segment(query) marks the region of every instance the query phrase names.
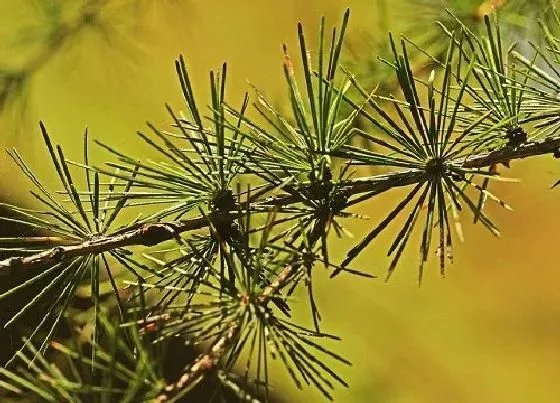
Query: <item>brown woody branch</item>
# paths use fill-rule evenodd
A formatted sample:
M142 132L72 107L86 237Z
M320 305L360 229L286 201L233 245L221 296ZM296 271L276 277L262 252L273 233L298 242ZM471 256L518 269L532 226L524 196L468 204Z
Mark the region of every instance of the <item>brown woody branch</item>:
M479 168L488 167L500 163L508 164L511 160L520 159L541 155L555 153L560 149L560 138L552 138L537 142L526 143L514 148L508 146L486 153L468 157L460 165L465 168Z
M57 246L26 257L12 257L0 261L0 274L8 274L14 269L22 268L31 269L36 267L55 264L61 261L83 256L105 252L119 248L136 245L145 246L153 246L176 237L179 233L200 229L207 227L210 220L216 223L228 219L229 214L212 214L207 217L200 217L174 222L145 224L140 227L116 234L96 237L86 241L72 245Z
M180 378L174 383L167 385L159 395L154 398L154 403L159 403L167 401L172 396L178 393L189 389L202 379L204 375L216 367L219 361L226 351L229 346L233 343L241 329L241 322L239 321L231 326L211 347L208 352L198 358Z
M221 358L235 341L237 336L241 330L242 325L242 321L234 321L235 323L220 337L213 343L208 352L199 357L178 380L174 383L167 385L159 395L154 398L154 403L161 403L170 399L170 397L182 391L188 390L201 380L205 374L216 368ZM293 265L287 265L270 285L264 288L261 294L254 299L259 305L264 306L269 302L271 298L281 290L288 282L299 266ZM249 299L242 298L240 304L241 311L249 303Z
M209 226L209 222L217 223L232 219L233 215L225 213L212 213L205 217L199 217L173 222L147 224L118 234L102 236L73 245L58 246L26 257L16 257L0 260L0 275L7 275L14 269L23 268L27 269L46 265L55 264L63 260L71 259L76 257L105 252L126 246L153 246L176 237L183 232L198 230ZM537 142L526 143L514 148L509 146L505 146L497 150L464 158L452 162L464 168L480 168L487 167L501 163L507 164L512 160L521 159L540 155L556 153L560 148L560 138L553 138ZM395 172L352 180L338 184L342 190L352 195L367 193L375 195L396 187L406 186L417 183L425 178L421 170L410 170L402 172ZM296 197L289 195L281 195L266 202L285 206L298 202Z

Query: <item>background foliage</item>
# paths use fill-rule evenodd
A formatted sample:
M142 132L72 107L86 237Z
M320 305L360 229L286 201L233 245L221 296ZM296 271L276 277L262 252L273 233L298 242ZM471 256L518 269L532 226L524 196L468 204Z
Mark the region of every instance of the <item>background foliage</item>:
M340 370L352 387L334 392L340 402L367 401L394 402L554 401L560 390L555 378L560 356L557 340L560 295L557 291L556 257L558 216L558 192L545 190L559 176L552 159L543 157L515 163L507 175L521 178L523 185L497 184L494 189L516 209L514 215L488 204L489 212L500 225L504 238L497 242L480 226L465 225L467 242L456 247L456 262L449 267L445 281L431 265L421 289L416 284L417 255L413 251L406 254L390 282L350 277L329 281L327 272L316 271L316 297L324 315L322 327L344 339L339 348L354 365ZM316 35L321 14L331 22L338 21L346 5L333 1L285 2L273 5L256 2L199 2L193 1L139 2L132 16L123 14L124 1L113 3L118 35L104 34L97 29L85 30L77 43L67 44L31 76L24 97L8 103L1 117L3 147L17 146L33 166L43 165L45 155L36 123L39 118L48 123L49 130L69 155L80 155L83 127L88 126L91 136L124 150L139 142L134 137L147 119L161 126L169 120L162 104L181 105L172 62L179 53L186 54L200 100L206 98L207 71L229 61L229 99L241 99L248 79L279 103L286 97L281 68L283 55L279 44L286 42L290 49L297 49L294 26L301 20L310 39ZM345 64L361 67L381 52L374 44L387 44L386 30L404 31L417 29L410 22L419 11L419 4L408 5L408 14L391 1L384 14L378 11L383 2L352 2L352 20L347 38L351 53L360 57ZM23 65L27 50L32 55L46 26L37 9L23 2L19 5L2 3L1 64L12 68ZM3 200L31 203L19 175L4 157L0 166L0 182ZM358 258L356 266L383 278L387 267L383 254L391 239L389 235ZM377 221L405 195L397 191L369 202L363 211ZM322 400L315 391L295 392L287 381L276 385L287 401ZM337 241L331 257L339 262L354 241ZM351 226L357 236L366 234L372 224L358 221ZM42 177L54 183L54 172L44 170ZM300 319L308 320L304 302ZM99 163L108 155L93 153ZM363 76L375 75L365 67ZM273 376L286 377L281 369ZM128 149L135 154L149 151Z

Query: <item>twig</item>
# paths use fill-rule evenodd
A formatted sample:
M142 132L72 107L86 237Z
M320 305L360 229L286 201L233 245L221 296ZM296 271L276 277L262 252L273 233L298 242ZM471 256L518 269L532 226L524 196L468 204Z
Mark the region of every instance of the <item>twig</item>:
M523 144L515 148L507 146L490 152L469 157L464 160L461 165L465 168L480 168L502 163L507 163L511 160L518 159L523 159L529 157L553 153L560 148L560 138L551 138L538 142L534 142Z
M216 367L219 361L229 346L235 339L241 328L240 322L236 322L228 331L213 344L207 353L198 358L180 378L174 383L167 385L159 395L154 399L154 403L160 403L169 400L170 396L193 386L202 379L203 375Z
M206 373L216 368L221 358L234 341L241 330L242 325L242 321L234 321L234 323L217 341L213 343L209 350L194 362L175 383L167 385L159 395L154 398L154 403L161 403L169 400L171 395L176 394L180 391L184 391L199 382ZM260 295L254 299L259 305L264 306L269 302L271 298L281 290L287 283L299 266L295 265L287 265L279 274L271 284L264 289ZM248 305L250 299L241 298L240 305L241 310Z
M0 261L0 274L6 275L10 273L12 269L19 268L31 269L37 267L57 263L61 261L91 254L96 254L128 246L138 245L153 246L172 239L182 232L197 230L207 227L209 220L215 223L228 219L230 215L223 213L174 222L145 224L139 228L132 229L119 234L102 236L73 245L65 246L57 246L26 257L12 257Z

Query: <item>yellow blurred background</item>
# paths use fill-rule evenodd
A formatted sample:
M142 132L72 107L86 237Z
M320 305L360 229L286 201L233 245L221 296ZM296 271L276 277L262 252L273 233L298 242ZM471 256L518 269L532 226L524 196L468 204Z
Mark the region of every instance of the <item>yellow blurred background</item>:
M384 256L389 238L382 238L360 257L355 266L380 277L371 281L344 275L332 280L319 267L316 271L318 304L323 315L323 330L341 336L342 342L329 345L353 362L353 367L339 368L351 388L335 390L337 402L429 403L468 402L560 402L560 285L558 228L560 224L560 190L547 189L560 175L560 166L548 156L514 163L506 175L522 179L522 183L495 184L494 191L515 208L513 214L489 204L489 213L501 227L504 237L498 241L480 226L471 225L472 217L464 216L466 244L456 246L456 261L442 280L434 262L428 266L423 286L417 287L417 249L413 242L390 282L382 282L389 262ZM208 72L227 60L229 69L228 99L234 104L240 103L249 80L280 104L286 93L281 67L283 42L297 56L296 23L302 21L312 44L321 15L325 15L329 24L338 24L346 6L352 7L349 38L379 25L376 1L288 0L278 2L247 0L212 1L192 0L142 1L129 15L122 12L128 0L112 0L106 16L113 19L115 32L104 35L93 29L82 32L75 42L64 46L38 69L30 79L25 108L21 99L7 105L0 119L0 136L3 147L16 147L46 182L55 183L40 138L37 122L43 119L54 140L62 144L70 158L81 159L82 133L87 126L92 137L138 155L136 130L144 130L146 119L163 128L170 121L163 107L166 102L181 109L181 95L172 64L179 53L185 55L201 105L207 100ZM32 1L1 0L0 9L0 66L16 68L34 54L45 22ZM0 158L1 198L19 203L31 203L23 177L5 155ZM397 190L363 205L360 211L371 216L371 222L357 221L347 225L359 237L388 212L401 195ZM272 383L276 392L290 402L322 401L322 396L313 390L297 391L280 370ZM341 258L353 241L332 241L333 258ZM302 297L300 320L310 323ZM93 147L94 162L102 162L105 154L96 155Z

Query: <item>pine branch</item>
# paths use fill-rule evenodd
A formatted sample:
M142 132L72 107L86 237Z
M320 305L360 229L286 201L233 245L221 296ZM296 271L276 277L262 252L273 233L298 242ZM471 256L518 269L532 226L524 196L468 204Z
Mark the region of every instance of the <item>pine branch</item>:
M403 38L400 45L390 36L390 49L395 62L385 61L395 70L402 99L370 93L349 74L341 80L335 76L348 19L346 11L339 35L333 30L330 51L325 50L322 19L317 64L313 67L301 24L298 31L306 92L299 90L293 63L285 47L284 71L289 91L293 117L280 112L257 90L257 110L267 123L263 126L246 115L247 95L239 111L225 103L227 66L210 74L212 129L204 126L183 57L175 62L188 112L180 117L167 107L178 133L165 132L148 123L153 135L138 135L159 153L162 161L142 161L103 144L119 161L106 163L116 172L90 167L85 134L83 164L67 160L60 146L54 147L42 123L41 131L64 190L55 196L66 195L62 201L46 190L15 150L9 154L40 192L32 194L48 208L46 213L10 206L16 216L0 218L46 231L45 237L22 237L20 246L3 248L18 256L0 261L0 275L23 269L43 269L31 279L0 295L0 300L55 273L54 279L5 325L9 326L49 293L60 293L31 337L35 336L48 318L55 318L37 353L43 353L55 327L86 273L90 275L96 330L100 297L100 269L103 261L126 327L142 325L138 334L158 343L179 336L197 343L207 343L208 349L182 369L179 378L171 383L159 378L144 394L158 403L180 399L208 375L232 370L247 353L245 387L252 369L257 371L255 385L269 389L267 357L280 358L296 385L311 384L330 400L333 383L348 384L318 356L348 364L350 362L309 339L317 337L337 338L319 331L320 314L313 296L312 270L319 261L332 270L331 278L343 271L358 274L347 266L387 228L409 212L386 255L392 259L386 278L391 276L415 229L422 228L418 282L422 281L423 269L435 242L442 277L446 260L453 261L453 241L464 238L458 211L468 211L496 237L501 233L482 209L487 198L510 210L509 205L488 190L488 179L500 179L495 165L543 154L560 155L560 137L556 137L557 107L541 110L530 101L538 92L527 85L529 79L557 86L557 80L547 77L531 62L521 62L528 68L523 72L510 66L509 51L504 54L499 26L484 18L487 37L480 37L452 15L461 28L461 37L446 29L447 51L437 56L441 81L433 70L425 81L417 76ZM334 231L338 237L347 232L338 218L362 217L346 209L396 187L407 187L408 194L350 250L339 267L329 262L328 236ZM268 302L276 303L283 313L289 312L288 298L300 283L307 288L315 331L284 320ZM133 307L132 322L119 298L119 291L104 253L108 253L136 278L138 306ZM110 226L121 209L155 204L171 206L113 231ZM152 247L174 239L180 244L164 250L150 250L145 255L165 270L157 272L123 248L137 246ZM392 171L356 179L348 169L359 165ZM79 192L68 165L84 168L88 189ZM160 291L161 297L154 306L147 306L143 290ZM91 364L97 364L98 331L93 331ZM261 185L243 192L239 183L259 177ZM336 180L332 157L345 161ZM345 95L352 87L363 100L358 104ZM374 147L355 147L352 142L356 136ZM356 127L355 118L362 117L373 129ZM353 109L342 117L340 107L345 100ZM528 122L538 122L533 133L526 132ZM1 240L11 245L21 240L16 237ZM150 283L137 270L149 272ZM427 103L418 95L427 89ZM547 96L556 102L557 89ZM136 370L136 378L141 381L145 374ZM183 233L202 231L182 238ZM191 216L197 208L202 216ZM109 176L108 184L99 176Z
M65 260L94 253L99 253L129 246L153 246L172 239L182 233L207 228L210 221L215 224L224 222L232 219L233 215L221 213L213 213L205 217L201 217L165 223L156 223L146 224L141 227L128 230L122 233L95 238L75 245L63 246L56 246L47 250L25 257L18 256L0 260L0 275L9 275L13 269L32 269L39 266L53 264ZM538 142L526 143L514 148L507 145L499 149L486 153L476 154L455 163L463 168L485 168L501 163L508 164L513 160L555 153L560 147L560 138L551 138ZM340 184L342 189L352 195L367 193L371 196L382 193L396 187L408 186L419 182L423 173L419 171L404 171L391 173L347 181ZM281 195L268 202L278 206L287 206L298 201L292 196Z

